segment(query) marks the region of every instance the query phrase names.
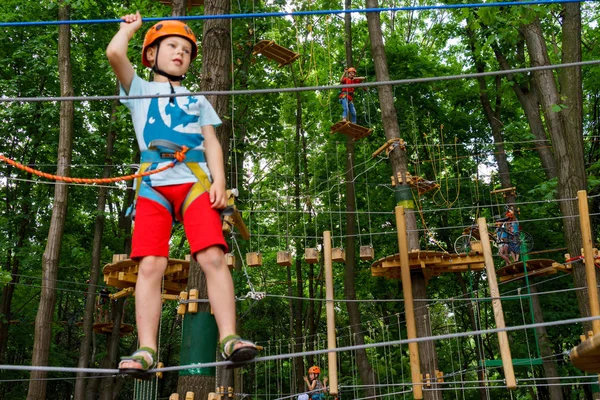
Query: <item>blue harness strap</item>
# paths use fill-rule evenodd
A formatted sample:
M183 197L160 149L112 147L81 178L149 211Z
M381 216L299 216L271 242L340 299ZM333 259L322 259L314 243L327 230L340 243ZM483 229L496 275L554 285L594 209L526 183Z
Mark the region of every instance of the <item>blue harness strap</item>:
M141 163L154 163L170 161L175 160L174 152L167 151L163 151L156 149L149 149L141 152ZM203 151L199 150L190 150L185 153L184 163L194 163L205 162L205 156Z

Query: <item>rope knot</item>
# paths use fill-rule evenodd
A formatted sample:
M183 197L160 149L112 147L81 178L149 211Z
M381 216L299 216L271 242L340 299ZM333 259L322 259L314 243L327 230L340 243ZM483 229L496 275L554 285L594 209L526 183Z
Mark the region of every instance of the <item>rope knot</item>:
M185 160L186 156L185 154L189 149L188 147L184 145L180 151L176 151L175 150L174 157L178 162L182 162Z

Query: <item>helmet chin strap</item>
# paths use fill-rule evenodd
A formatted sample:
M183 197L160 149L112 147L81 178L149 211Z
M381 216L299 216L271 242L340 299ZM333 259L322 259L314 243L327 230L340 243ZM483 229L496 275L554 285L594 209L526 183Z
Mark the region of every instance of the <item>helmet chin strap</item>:
M171 82L174 81L179 82L183 80L187 75L172 75L162 70L158 66L158 57L161 41L157 45L156 49L155 62L151 70L156 74L158 74L167 78L171 89L171 94L175 94L174 88ZM174 103L175 98L172 95L170 98L170 103Z

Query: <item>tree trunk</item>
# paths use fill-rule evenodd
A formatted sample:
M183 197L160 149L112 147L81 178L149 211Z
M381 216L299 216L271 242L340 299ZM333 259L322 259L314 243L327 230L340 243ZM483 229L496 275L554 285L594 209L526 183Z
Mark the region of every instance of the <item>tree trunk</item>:
M78 365L79 368L88 368L90 360L91 339L93 334L93 322L96 303L97 284L100 278L101 264L102 234L103 236L105 219L104 215L107 195L107 188L100 187L98 193L97 213L95 219L94 236L92 248L91 268L89 281L87 292L83 322L83 335L80 346ZM110 124L107 134L107 145L105 153L104 166L102 174L103 179L109 177L111 173L113 147L116 133L113 127L116 120L116 110L119 103L116 99L112 104ZM85 400L85 373L77 373L77 378L75 386L75 400Z
M2 300L1 311L6 320L0 318L0 365L5 363L6 350L8 345L9 331L11 316L11 309L15 286L19 281L19 275L20 260L17 254L13 253L11 248L9 248L7 259L7 270L11 269L11 282L2 289ZM17 229L16 237L14 242L15 248L19 249L23 247L28 236L32 226L31 221L32 217L31 212L32 201L28 200L18 202L14 201L19 195L16 187L12 196L7 185L6 208L6 215L14 214L20 219L16 221ZM40 128L38 123L31 126L31 135L33 138L30 148L36 150L40 137ZM20 185L22 195L25 199L30 197L30 192L33 184L30 180L33 174L29 173L26 176L28 180ZM35 165L37 153L35 150L30 153L28 160L28 165ZM41 101L36 106L36 121L41 115ZM39 89L40 94L43 93L46 80L42 79ZM12 170L12 166L7 166L6 176L10 176ZM13 206L13 204L23 205L20 211ZM12 243L10 236L9 243Z
M581 73L579 67L572 67L559 72L562 91L560 93L552 70L536 71L533 74L536 86L540 93L540 102L551 139L558 168L558 194L559 206L563 217L563 231L567 246L567 251L573 256L581 254L582 241L578 216L578 206L576 198L578 190L585 190L587 186L583 152L582 111L581 101L582 95ZM566 6L563 28L563 48L571 46L575 48L563 51L563 63L574 62L581 59L580 32L573 32L580 23L579 4L575 4L575 9L572 5ZM543 38L540 20L536 19L529 24L520 28L525 38L532 66L551 65L546 45ZM576 287L586 287L585 269L582 264L573 264L573 277ZM586 291L578 291L577 296L581 316L590 316L590 306Z
M495 107L492 106L488 90L486 78L482 77L477 78L479 89L479 95L484 114L490 126L496 149L494 156L496 160L500 182L502 188L512 188L509 166L504 146L503 127L501 120L501 93L499 93L500 83L502 78L498 76L495 79L496 86ZM474 32L469 25L470 22L468 18L466 32L471 52L473 57L476 70L479 73L485 72L485 64L478 55L476 48L476 40ZM511 193L507 193L507 204L515 203L515 196Z
M346 169L345 183L346 191L346 239L345 244L346 256L344 280L344 290L345 298L349 300L356 300L355 283L356 249L355 235L356 231L356 199L354 181L355 147L354 138L346 136ZM365 388L363 395L369 397L376 396L375 383L375 373L370 363L365 349L358 349L356 353L356 361L361 380ZM351 329L357 345L360 346L364 344L364 330L362 329L360 312L358 302L348 301L346 305L349 317ZM345 42L346 64L349 68L354 66L352 51L352 28L351 13L346 13L344 17L345 25ZM351 0L345 0L345 9L351 9Z
M117 367L117 359L119 355L120 330L122 323L126 298L124 297L111 302L111 306L110 315L113 323L114 323L111 335L107 337L107 354L103 360L102 367L112 369ZM120 377L107 376L101 380L100 400L112 400L119 393L115 389L117 385L117 381L123 381Z
M554 356L553 358L554 352L552 350L553 346L547 332L546 327L540 326L542 327L536 327L536 332L539 342L541 356L543 360L543 366L546 378L550 378L559 377L558 369ZM532 295L531 300L534 316L534 320L536 324L540 324L544 322L543 313L540 302L536 285L529 286L529 290ZM546 383L550 385L547 389L550 395L550 400L563 400L563 394L560 386L552 386L552 384L558 382L557 380L550 380Z
M466 302L466 309L472 330L476 331L482 328L476 323L479 318L479 310L474 308L472 302ZM474 338L477 361L481 361L485 360L485 354L482 347L481 338ZM459 283L461 288L463 297L465 298L472 297L473 293L468 292L466 284L461 274L456 274ZM488 400L487 388L483 386L479 387L479 395L481 400ZM484 382L486 379L486 372L484 368L478 368L477 373L480 382ZM479 277L482 273L477 273ZM473 272L468 272L469 274L473 274ZM478 277L475 282L479 281ZM477 284L473 286L477 288ZM460 376L463 377L462 373Z
M201 91L227 90L231 89L231 64L230 51L231 47L230 24L230 19L209 19L204 21L202 47L202 72ZM231 124L229 102L229 96L206 96L209 101L222 121L222 125L216 128L216 134L223 151L224 169L227 164L231 131ZM209 393L214 390L216 381L214 376L191 375L179 377L178 392L182 397L188 391L194 392L197 398L207 398ZM190 269L190 275L188 281L188 289L199 289L199 298L208 298L205 277L196 262L192 262L194 269ZM221 15L230 13L230 2L222 0L206 0L204 6L204 15ZM207 303L203 308L207 312L209 308ZM227 386L233 386L231 378ZM176 9L183 14L183 9ZM224 375L223 368L219 374ZM174 6L173 11L177 11Z
M208 19L204 21L202 48L202 78L201 87L202 91L219 91L231 89L231 53L230 19ZM230 96L220 96L208 95L207 98L222 121L222 125L215 129L223 150L223 159L228 161L231 131L230 104ZM204 8L204 15L221 15L230 13L230 2L223 0L206 0Z
M408 233L408 240L409 250L419 250L419 239L416 227L416 219L410 186L406 183L407 161L405 149L398 144L389 154L394 179L396 183L396 200L405 206L406 212L406 225ZM371 46L371 51L374 61L377 81L382 82L389 81L389 73L381 29L380 15L376 12L368 12L367 21ZM379 102L385 134L387 140L400 138L400 133L396 110L394 104L393 91L392 86L384 85L378 87ZM432 364L436 363L437 357L433 341L419 343L419 354L422 363L429 357ZM425 281L420 271L413 275L413 293L416 298L427 298ZM415 309L415 317L424 324L428 323L428 311L422 302ZM441 399L441 393L427 390L423 392L425 400ZM366 8L379 8L378 0L366 0ZM425 327L425 331L429 331L430 327ZM400 174L400 181L396 178Z
M57 183L55 187L54 202L48 238L42 261L42 287L40 301L35 326L35 335L32 362L33 366L44 366L48 365L54 308L56 299L56 281L58 273L59 255L66 217L68 194L68 186L63 183ZM57 175L69 176L70 169L73 129L74 107L73 101L62 101L60 108L60 130L57 160ZM60 80L61 96L73 96L71 63L70 56L70 25L59 25L58 54L58 63ZM34 400L46 398L46 371L34 371L30 375L31 379L27 399ZM69 19L69 6L61 3L58 10L59 20L63 21Z
M547 179L554 179L557 175L557 167L551 147L550 141L548 140L541 115L539 101L537 92L534 82L529 82L530 89L523 83L520 84L512 74L508 74L507 79L512 82L513 90L522 107L527 118L530 129L536 140L535 147L538 154ZM512 69L498 46L492 45L500 66L504 70Z
M214 391L216 386L216 381L215 376L197 375L186 375L179 377L177 389L180 398L185 398L185 392L194 392L196 398L202 399L207 398L209 393ZM188 291L192 289L198 289L198 299L208 299L208 292L206 282L206 278L199 265L194 259L190 263L190 270L188 280ZM198 313L210 312L210 304L207 302L200 302L198 305Z
M303 329L303 300L302 302L303 292L302 263L300 257L296 257L295 263L296 281L296 291L295 296L299 298L294 302L293 313L293 317L295 344L294 352L302 352L304 338ZM301 93L297 91L296 96L296 129L295 142L298 153L300 146L300 139L302 131L302 104ZM300 181L299 177L300 173L299 157L294 157L294 185L295 191L294 195L296 212L300 211ZM295 357L294 362L296 379L295 384L298 388L302 388L303 384L303 378L306 374L304 365L304 361L302 357ZM310 365L314 362L311 356L307 360ZM293 80L296 82L295 75Z

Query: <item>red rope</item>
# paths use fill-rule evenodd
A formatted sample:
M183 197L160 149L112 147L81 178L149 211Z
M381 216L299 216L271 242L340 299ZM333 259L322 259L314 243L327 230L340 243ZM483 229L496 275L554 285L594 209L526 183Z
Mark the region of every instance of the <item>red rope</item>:
M139 174L132 174L118 177L106 178L81 178L61 176L47 173L31 168L6 157L0 153L0 160L17 168L43 178L71 183L80 183L84 184L89 183L95 184L102 183L114 183L114 182L131 180L159 173L171 168L177 163L185 160L185 154L189 149L185 146L183 146L181 151L175 151L174 156L175 160L170 163L170 164L155 170L149 171Z

